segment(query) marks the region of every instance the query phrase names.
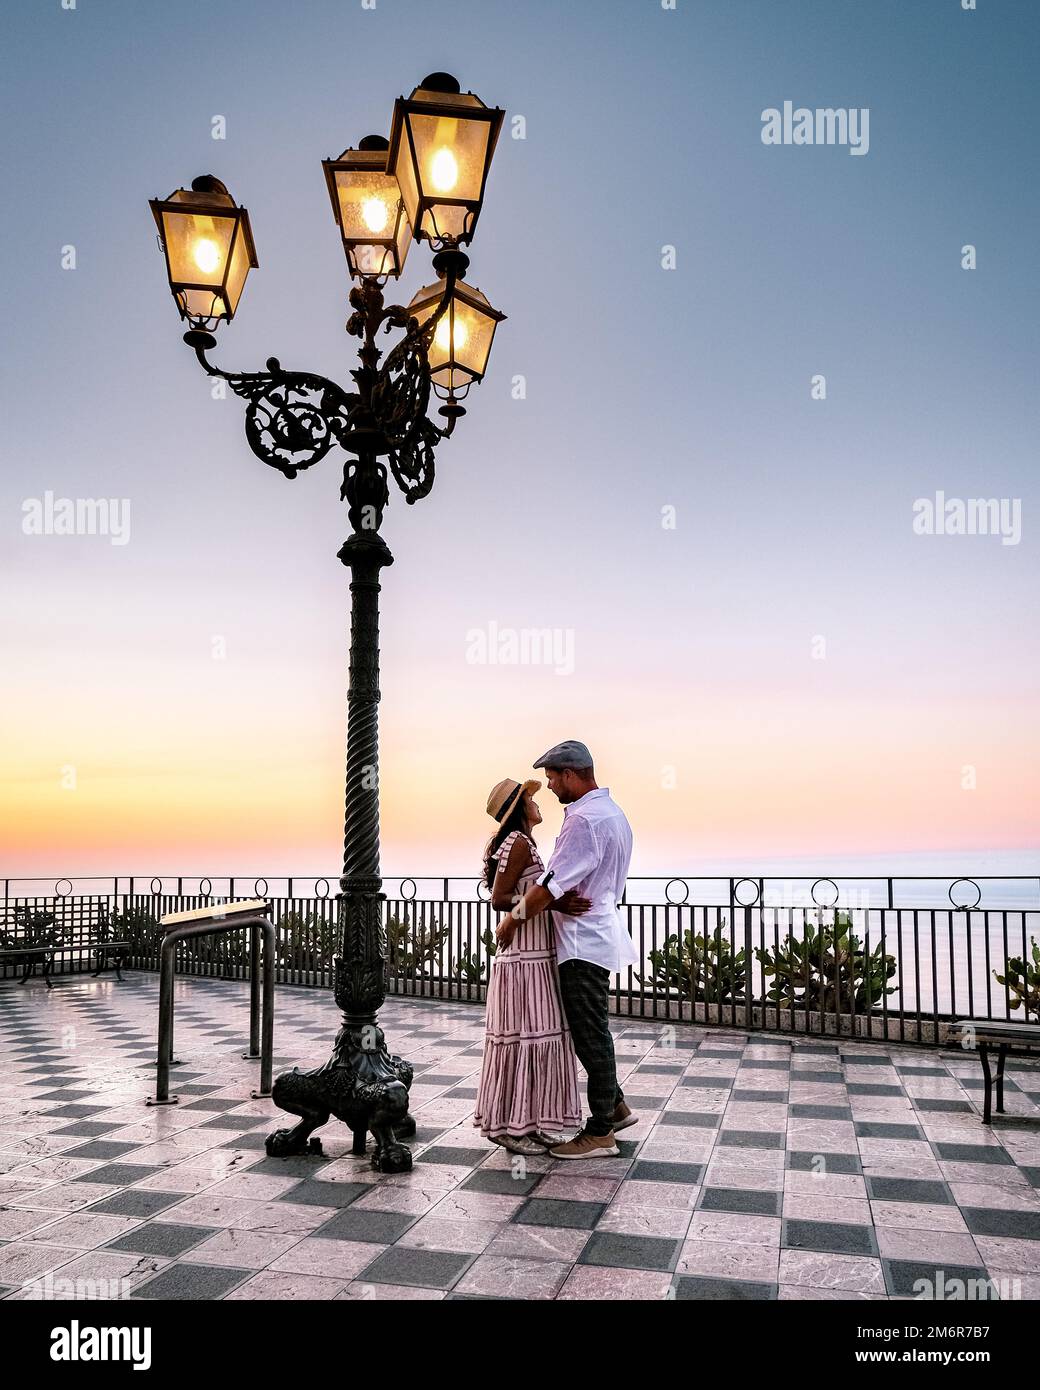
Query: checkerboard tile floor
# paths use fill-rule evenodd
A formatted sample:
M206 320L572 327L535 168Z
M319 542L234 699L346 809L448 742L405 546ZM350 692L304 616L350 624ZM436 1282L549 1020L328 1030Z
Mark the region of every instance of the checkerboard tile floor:
M137 973L123 981L66 978L50 993L37 984L0 983L0 1298L95 1296L141 1299L407 1298L642 1299L896 1299L913 1297L916 1279L992 1279L1009 1297L1040 1298L1040 1064L1008 1059L1005 1115L988 1130L979 1121L981 1070L974 1056L905 1046L795 1039L620 1019L613 1022L621 1081L640 1122L620 1137L621 1156L574 1164L539 1157L520 1162L482 1139L471 1124L484 1011L462 1003L391 999L380 1016L391 1047L416 1065L411 1104L418 1125L413 1172L381 1176L350 1154L350 1133L334 1120L320 1132L326 1155L282 1160L265 1157L263 1136L286 1119L269 1101L249 1099L258 1065L240 1057L249 1031L247 985L188 977L177 981L176 1107L145 1107L153 1082L158 978ZM280 987L276 1004L276 1068L326 1061L339 1015L326 992Z

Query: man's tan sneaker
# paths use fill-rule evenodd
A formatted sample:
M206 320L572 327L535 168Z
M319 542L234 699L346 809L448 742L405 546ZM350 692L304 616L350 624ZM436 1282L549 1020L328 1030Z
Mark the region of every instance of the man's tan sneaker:
M621 1101L615 1109L612 1116L612 1124L615 1132L631 1126L638 1122L638 1116L634 1114L625 1102Z
M551 1157L562 1159L592 1159L607 1156L618 1156L620 1152L612 1132L604 1136L591 1135L583 1129L569 1142L555 1146L548 1151Z

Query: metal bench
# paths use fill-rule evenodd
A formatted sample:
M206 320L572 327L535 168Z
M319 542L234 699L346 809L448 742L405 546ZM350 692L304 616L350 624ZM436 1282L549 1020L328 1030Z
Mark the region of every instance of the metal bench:
M246 1057L260 1057L260 1088L252 1093L254 1097L270 1097L273 1071L273 1014L276 959L276 935L266 899L252 899L224 903L205 908L167 914L159 920L164 933L160 953L159 1017L156 1096L147 1101L148 1105L177 1104L177 1098L169 1095L169 1071L173 1063L174 1013L174 973L177 945L187 939L251 927L250 994L250 1046ZM263 943L262 970L262 1023L261 1018L261 936Z
M1040 1023L995 1022L990 1020L966 1019L955 1022L952 1033L952 1041L959 1041L966 1051L976 1047L980 1056L985 1084L983 1112L983 1124L991 1124L993 1077L990 1066L990 1049L995 1047L997 1051L996 1092L996 1111L1004 1114L1003 1088L1006 1055L1025 1055L1040 1047Z
M34 975L37 965L42 965L42 974L47 988L52 989L51 977L55 955L63 952L85 953L95 959L94 979L112 963L118 978L122 982L121 966L134 949L134 941L112 934L106 914L91 926L97 934L84 936L83 925L57 925L53 911L41 911L25 904L2 908L3 925L11 927L10 931L0 931L0 963L23 967L21 985Z

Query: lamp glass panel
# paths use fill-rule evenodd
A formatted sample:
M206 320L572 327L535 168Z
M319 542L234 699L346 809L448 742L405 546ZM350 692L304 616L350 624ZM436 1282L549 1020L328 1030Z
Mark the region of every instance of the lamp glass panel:
M401 195L397 178L382 172L359 170L336 170L334 175L341 231L350 256L352 267L360 274L399 274L407 254L411 231L400 207ZM369 236L378 237L379 241L366 241Z
M175 212L163 210L163 237L167 252L170 275L172 283L212 286L213 290L220 290L224 283L237 215L226 216L208 211Z
M250 261L244 228L239 224L231 251L229 272L225 288L225 295L227 303L228 317L232 317L236 311L250 266Z
M404 202L408 220L414 232L417 223L419 195L409 142L405 132L398 146L395 173Z
M489 141L492 125L488 120L412 112L408 115L422 195L427 202L437 204L435 213L428 209L424 215L422 229L428 233L457 236L466 231L467 208L440 203L441 199L461 200L478 205L481 196Z
M430 351L431 372L439 381L442 368L453 365L471 377L478 378L484 375L496 322L456 296L449 310L439 321L434 331Z
M429 350L429 359L432 379L440 386L460 388L484 375L497 322L497 316L486 299L480 291L463 283L435 327ZM421 324L429 319L439 305L445 286L444 280L419 290L409 307Z
M367 171L352 171L336 170L335 179L342 233L345 239L363 241L368 235L385 239L392 236L397 207L400 196L397 181L392 175Z

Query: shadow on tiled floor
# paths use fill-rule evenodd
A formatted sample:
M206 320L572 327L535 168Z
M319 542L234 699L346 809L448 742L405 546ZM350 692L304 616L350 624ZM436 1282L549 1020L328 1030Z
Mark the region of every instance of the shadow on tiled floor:
M212 1298L873 1299L953 1296L955 1279L984 1294L1040 1298L1040 1065L1008 1061L1007 1120L985 1129L975 1107L982 1081L974 1057L906 1046L814 1041L613 1020L621 1081L641 1123L622 1134L622 1156L574 1165L540 1157L523 1162L484 1142L472 1124L483 1009L459 1003L391 999L380 1016L392 1048L415 1063L416 1168L409 1174L381 1176L350 1154L350 1134L334 1120L321 1132L325 1156L277 1160L264 1155L263 1136L285 1120L269 1101L249 1099L257 1067L240 1056L248 1033L248 989L242 983L188 978L177 980L177 1106L150 1109L158 979L134 974L123 981L69 978L53 989L0 983L0 1297ZM338 1017L328 993L288 987L278 990L275 1038L281 1065L315 1066L326 1060Z

